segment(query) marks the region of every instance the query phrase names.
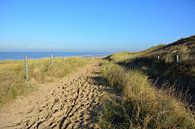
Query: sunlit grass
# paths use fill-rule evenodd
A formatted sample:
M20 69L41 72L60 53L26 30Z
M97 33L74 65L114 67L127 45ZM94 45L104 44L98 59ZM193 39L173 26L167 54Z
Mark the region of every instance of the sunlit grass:
M111 62L106 62L102 67L102 77L106 80L108 85L113 89L115 94L108 93L103 109L100 121L100 125L104 128L116 128L123 129L127 128L132 129L193 129L195 128L195 117L194 112L190 108L192 107L187 104L190 101L185 92L180 90L183 89L187 90L188 86L192 89L194 88L193 81L195 70L194 65L195 55L194 51L195 45L192 43L195 41L190 38L188 39L183 39L168 45L167 46L163 45L155 46L144 51L132 53L128 52L123 52L117 53L110 55L106 59ZM160 83L158 83L158 78L161 78ZM166 81L168 85L163 84L164 81ZM159 84L154 84L156 78L156 82ZM178 61L177 58L177 54L178 56ZM147 78L150 77L150 80Z
M148 79L145 75L138 71L132 70L128 72L120 66L113 64L108 63L102 66L102 76L106 79L108 84L113 88L121 90L115 90L120 93L118 97L112 95L104 101L105 103L101 117L101 121L100 123L103 128L117 128L121 129L128 128L149 129L157 128L159 129L164 128L168 128L175 129L173 128L186 129L191 129L195 128L195 117L190 110L188 105L184 103L181 99L183 95L181 92L176 98L176 90L173 88L164 89L158 90L150 83Z
M148 56L150 52L152 52L164 46L165 45L161 44L156 46L155 46L140 52L130 52L124 51L126 52L121 52L115 53L107 57L107 59L108 59L113 62L116 63L124 62L129 61L132 59L137 58L143 56Z
M20 60L20 61L16 60L16 61L12 60L4 61L0 61L0 106L4 103L14 99L16 96L28 93L34 89L36 84L54 81L55 80L59 78L65 77L67 75L73 72L75 72L80 68L93 61L93 59L86 58L72 57L70 58L68 57L63 59L59 58L54 58L53 60L53 64L52 66L49 58L48 58L29 60L29 76L30 80L26 80L25 78L24 69L24 61Z

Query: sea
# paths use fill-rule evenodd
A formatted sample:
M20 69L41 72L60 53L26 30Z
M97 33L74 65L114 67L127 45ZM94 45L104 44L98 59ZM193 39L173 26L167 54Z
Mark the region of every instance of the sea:
M110 54L111 53L105 52L0 52L0 60L23 60L26 55L29 59L34 59L45 58L50 57L52 55L54 57L72 57L76 56L83 57L104 57Z

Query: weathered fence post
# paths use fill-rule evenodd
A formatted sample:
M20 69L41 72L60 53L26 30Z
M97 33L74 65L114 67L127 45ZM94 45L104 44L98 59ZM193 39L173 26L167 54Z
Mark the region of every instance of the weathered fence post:
M50 65L53 65L53 55L51 53L50 58Z
M24 65L25 78L27 80L29 80L29 75L28 62L28 57L26 55L24 59L25 67Z
M176 60L178 64L179 62L179 55L176 55Z
M159 61L160 57L160 56L157 57Z

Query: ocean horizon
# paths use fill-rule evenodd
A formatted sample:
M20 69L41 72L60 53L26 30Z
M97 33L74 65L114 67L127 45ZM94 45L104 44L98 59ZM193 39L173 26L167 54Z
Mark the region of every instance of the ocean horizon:
M103 57L108 55L112 53L104 52L10 52L6 51L8 52L0 52L0 60L20 60L24 59L25 55L26 56L30 59L34 59L45 58L50 57L52 55L54 57L72 57L76 56L83 57Z

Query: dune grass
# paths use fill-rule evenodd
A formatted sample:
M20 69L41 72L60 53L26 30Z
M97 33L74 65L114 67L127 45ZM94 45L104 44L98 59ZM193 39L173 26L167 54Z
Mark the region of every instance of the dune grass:
M70 58L68 57L63 59L59 58L54 58L53 63L53 65L51 65L50 60L49 58L37 59L33 60L29 60L29 76L30 80L26 80L25 78L24 71L24 61L20 60L22 61L17 60L15 61L11 60L5 61L0 61L0 106L9 101L14 99L15 97L19 95L26 94L31 91L37 88L35 86L41 83L44 83L53 81L59 78L65 77L67 75L78 70L78 68L82 67L87 64L93 61L92 59L86 58L72 57Z
M106 63L106 64L102 66L102 75L107 81L108 85L112 87L118 93L115 95L109 95L105 102L101 117L100 124L103 128L108 128L127 129L125 128L134 129L155 129L153 128L160 129L195 129L195 117L187 104L185 104L184 99L181 100L182 97L176 97L179 93L176 94L176 90L174 88L162 89L159 90L152 86L147 77L142 73L136 70L132 70L128 72L123 68L115 64L110 63ZM184 96L181 92L179 96Z
M111 55L105 58L106 59L112 62L117 63L123 62L127 62L133 59L149 55L150 53L154 51L163 47L164 45L162 44L158 44L160 45L154 46L152 47L140 52L129 52L125 51L123 52L114 53Z
M106 80L108 85L113 89L115 94L109 94L105 100L105 104L103 110L100 121L101 128L138 129L195 129L195 116L193 110L192 112L193 106L186 104L190 101L188 97L189 94L194 94L195 62L195 53L194 36L186 39L179 40L171 44L155 46L144 51L131 53L129 52L124 52L116 53L105 58L109 61L104 64L102 70L102 77ZM179 55L179 62L177 62L176 56ZM188 94L185 92L189 90Z
M132 58L134 58L138 56L138 55L142 55L139 53L134 52L136 53L131 52L133 53L127 52L117 52L119 53L115 53L107 57L110 61L117 63L122 61L129 60Z

